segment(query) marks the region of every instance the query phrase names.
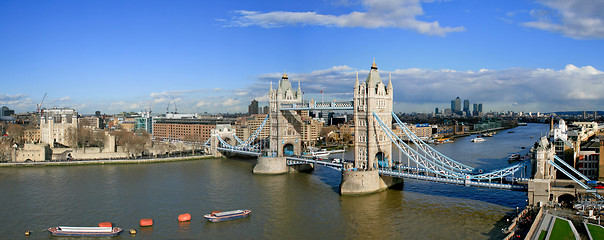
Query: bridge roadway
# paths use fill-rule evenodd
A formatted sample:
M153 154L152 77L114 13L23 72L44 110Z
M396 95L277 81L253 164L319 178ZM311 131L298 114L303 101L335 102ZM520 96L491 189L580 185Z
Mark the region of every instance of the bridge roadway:
M381 175L394 177L420 180L437 182L461 185L470 186L502 189L524 191L528 190L528 185L524 184L508 184L504 183L482 182L449 178L430 176L421 173L426 172L425 169L417 168L409 168L412 169L416 169L418 173L403 172L399 170L394 170L382 168L377 171ZM286 157L288 165L305 164L314 164L331 167L341 171L342 167L342 163L334 163L320 160L290 156L291 157ZM227 148L219 148L216 149L251 156L260 156L261 153ZM519 179L519 182L526 182L525 179Z

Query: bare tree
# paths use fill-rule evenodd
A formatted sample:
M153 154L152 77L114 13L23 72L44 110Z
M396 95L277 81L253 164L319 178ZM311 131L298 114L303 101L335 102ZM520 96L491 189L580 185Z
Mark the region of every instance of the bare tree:
M70 147L78 148L79 147L89 147L93 146L100 147L104 147L104 132L100 131L96 131L96 132L91 129L87 127L78 126L74 127L68 129L66 139L67 137L67 142Z
M150 134L145 131L139 131L136 133L129 132L127 131L122 130L118 131L115 131L114 134L116 138L117 145L122 146L126 152L130 155L134 155L135 156L143 153L147 149L147 145L150 144Z
M21 126L23 125L15 124L9 124L7 127L6 132L9 137L15 142L21 144L24 142L24 135L25 127Z

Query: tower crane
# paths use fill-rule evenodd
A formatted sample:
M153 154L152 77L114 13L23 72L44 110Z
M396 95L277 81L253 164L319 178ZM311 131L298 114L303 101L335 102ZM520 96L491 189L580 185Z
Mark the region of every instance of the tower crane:
M41 117L43 113L42 107L43 103L45 100L47 96L47 94L46 92L43 98L39 104L37 104L37 111L40 115Z

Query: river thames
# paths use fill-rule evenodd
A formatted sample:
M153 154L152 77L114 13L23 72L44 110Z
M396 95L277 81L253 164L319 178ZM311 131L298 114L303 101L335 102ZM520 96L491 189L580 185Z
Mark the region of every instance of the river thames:
M526 192L469 187L405 179L404 190L389 190L365 196L339 196L338 191L341 173L330 168L318 166L312 173L294 173L270 176L251 174L255 160L233 159L206 159L190 161L131 165L103 165L0 168L0 239L57 239L44 230L54 226L96 226L100 222L110 221L125 230L117 239L500 239L504 237L501 229L507 226L505 216L526 205ZM452 143L433 146L444 154L465 164L487 170L509 166L507 158L512 153L527 153L542 134L546 134L549 126L545 124L531 124L504 131L480 143L470 143L471 137L458 138ZM251 217L213 224L202 219L203 215L213 210L252 209ZM153 218L154 227L142 228L137 225L141 218ZM191 213L192 222L178 223L176 217L182 213ZM135 236L126 231L132 228L139 230ZM23 236L26 230L32 230L31 236Z

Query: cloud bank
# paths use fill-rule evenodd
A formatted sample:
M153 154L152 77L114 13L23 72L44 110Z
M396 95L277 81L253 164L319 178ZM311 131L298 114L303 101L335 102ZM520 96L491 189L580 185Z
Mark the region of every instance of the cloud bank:
M579 67L569 64L560 70L550 69L534 69L516 68L500 70L481 69L476 71L462 71L447 69L436 70L413 68L389 71L379 70L383 82L387 83L390 73L394 87L395 110L403 112L432 112L436 106L441 109L450 107L450 101L458 96L463 99L469 99L471 103L483 103L486 110L501 111L528 111L537 112L575 110L587 110L600 109L604 104L604 73L590 66ZM365 80L369 71L354 69L347 66L336 66L328 69L316 71L309 73L293 73L287 74L295 89L299 80L306 99L314 98L316 100L321 98L320 91L324 90L323 97L325 101L352 99L352 92L357 71L361 82ZM264 97L268 84L271 80L276 87L280 77L280 73L262 74L257 83L251 86L252 92L261 92Z
M386 84L390 74L394 87L394 111L399 112L433 112L435 107L442 109L450 107L450 101L458 96L473 103L482 103L485 111L547 112L577 110L602 110L604 103L604 72L591 66L577 66L569 64L561 69L539 68L535 69L517 68L498 70L481 69L477 70L428 69L412 68L389 70L379 69L382 80ZM258 75L255 81L246 86L233 89L192 89L165 91L132 98L109 101L82 101L68 97L49 99L44 106L73 107L81 113L88 114L98 110L104 113L117 113L125 111L141 111L152 107L154 113L164 113L170 101L169 111L174 111L176 107L181 113L229 113L246 112L251 100L256 99L261 107L268 105L268 91L271 85L276 88L283 73L275 72ZM357 72L360 82L365 81L369 72L369 65L364 69L357 69L343 65L304 73L288 73L292 86L297 89L299 81L306 100L314 99L316 101L351 100ZM0 95L0 104L8 106L18 112L35 110L35 103L27 95Z
M413 30L422 34L444 36L449 33L454 32L458 32L466 30L463 26L453 27L442 27L438 21L429 22L417 20L417 17L424 14L420 0L362 0L362 6L367 10L363 12L354 11L347 14L338 15L322 14L315 12L299 12L277 11L264 13L255 11L243 10L235 11L236 16L231 19L230 26L236 26L245 27L254 25L268 28L289 25L311 25L348 28L346 27L379 28L396 28Z
M565 36L577 39L600 39L604 38L604 1L595 0L540 0L539 2L546 8L534 9L530 12L535 21L527 22L523 23L524 26L548 31L561 33Z

